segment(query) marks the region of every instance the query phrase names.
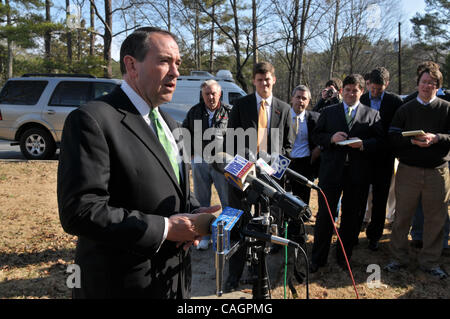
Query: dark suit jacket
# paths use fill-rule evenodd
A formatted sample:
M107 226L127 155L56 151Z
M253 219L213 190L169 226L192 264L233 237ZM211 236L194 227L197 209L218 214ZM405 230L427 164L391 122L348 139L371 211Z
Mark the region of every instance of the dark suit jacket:
M391 123L395 113L399 107L404 103L401 97L393 93L387 92L385 91L380 107L379 112L386 138ZM367 92L361 96L360 101L361 103L370 107L370 102L369 93Z
M283 155L290 153L294 142L295 136L290 115L290 106L286 103L273 96L271 108L270 127L268 134L268 153L278 152ZM256 96L254 93L238 99L233 102L233 107L230 113L230 118L228 124L228 128L243 128L244 131L250 128L258 129L258 112L256 100ZM246 139L245 147L250 149L256 155L256 145L249 145L248 139ZM275 128L279 129L279 134L277 139L272 139L272 131ZM235 142L235 154L245 155L242 149L238 150L236 149L237 145Z
M305 115L307 123L308 133L308 138L309 148L311 152L314 150L317 145L312 138L313 136L312 132L313 132L317 123L320 113L314 111L310 111L306 110L306 114Z
M74 298L124 298L128 297L161 298L189 297L191 272L190 265L190 256L172 242L165 240L161 246L165 218L177 213L188 213L199 205L190 195L186 165L181 171L182 185L178 183L166 153L156 136L122 90L118 88L109 95L89 103L70 113L64 125L59 161L57 190L60 220L65 231L78 237L75 261L81 268L81 289L74 289ZM177 126L176 122L161 111L164 120L172 130Z
M323 109L313 132L313 141L322 147L319 177L319 185L324 186L334 186L341 185L344 177L344 168L347 156L348 155L349 162L351 183L358 184L364 184L369 182L370 178L370 158L377 150L383 136L383 130L378 111L372 109L360 103L358 107L351 127L349 128L346 122L343 102ZM331 143L331 137L338 131L346 132L349 137L359 137L363 142L363 151L346 146L341 146Z

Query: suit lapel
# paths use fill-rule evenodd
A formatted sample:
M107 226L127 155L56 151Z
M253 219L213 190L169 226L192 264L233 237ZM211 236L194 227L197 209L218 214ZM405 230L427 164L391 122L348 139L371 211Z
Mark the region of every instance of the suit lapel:
M361 122L361 120L360 120L363 116L365 112L364 111L364 107L362 103L359 103L358 107L357 107L355 116L354 117L350 127L349 126L349 131L351 131L355 124Z
M253 127L257 128L258 126L258 107L256 97L254 93L249 96L248 105L249 106L245 106L244 114L248 114L248 127ZM256 123L255 124L255 125L252 124Z
M270 128L275 128L279 127L279 125L281 118L281 110L279 105L275 97L273 97L272 100L271 113L270 124Z
M347 133L351 130L350 129L347 123L346 118L344 105L345 104L341 103L339 105L338 115L338 119L341 123L340 127L344 128L343 131L346 131Z

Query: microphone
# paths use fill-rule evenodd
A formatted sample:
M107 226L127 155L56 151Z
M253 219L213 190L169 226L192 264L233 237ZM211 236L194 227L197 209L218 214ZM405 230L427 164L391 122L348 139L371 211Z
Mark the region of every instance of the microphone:
M287 157L280 155L282 154L274 155L270 155L263 151L258 153L261 158L268 162L273 162L272 167L277 171L273 176L279 179L283 176L286 171L291 178L292 176L295 180L308 187L317 190L321 189L311 181L307 179L307 178L291 169L288 168L290 161Z
M303 202L300 198L288 193L278 191L273 187L256 177L256 175L253 163L246 160L237 154L234 158L230 155L226 153L221 152L217 154L219 159L224 159L212 167L225 175L226 179L229 183L243 191L249 186L259 194L262 194L272 199L277 206L284 210L285 214L296 220L303 220L305 217L307 221L312 214L307 204Z
M251 237L264 241L273 243L275 244L297 248L299 247L299 244L294 241L281 237L273 235L263 233L249 230L244 228L241 232L245 235Z

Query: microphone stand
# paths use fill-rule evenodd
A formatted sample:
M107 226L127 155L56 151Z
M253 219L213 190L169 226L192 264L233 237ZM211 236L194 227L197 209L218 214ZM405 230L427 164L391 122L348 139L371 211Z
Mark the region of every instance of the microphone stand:
M268 243L265 241L257 241L252 242L250 246L255 249L255 261L257 265L257 279L254 280L252 289L253 299L270 299L269 279L268 276L266 260L269 250ZM251 230L260 232L264 234L270 234L270 209L269 198L264 195L260 195L259 201L261 206L260 217L253 218L246 227L247 229L252 228Z

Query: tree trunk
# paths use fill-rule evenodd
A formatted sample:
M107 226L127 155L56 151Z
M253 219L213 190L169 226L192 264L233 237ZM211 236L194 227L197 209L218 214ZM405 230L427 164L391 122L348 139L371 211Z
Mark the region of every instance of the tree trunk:
M240 36L240 31L239 27L237 9L237 5L236 0L230 0L231 5L232 7L235 26L235 36L234 47L236 55L236 78L238 82L241 86L244 91L247 92L247 84L244 77L242 73L241 57L240 50L240 44L239 40Z
M308 20L308 16L311 2L311 0L303 0L302 13L302 15L300 23L300 36L299 43L298 62L297 83L300 84L302 79L303 67L303 57L306 44L305 38L306 26L306 21Z
M111 0L105 0L105 23L106 21L104 36L104 61L106 65L104 73L105 78L112 78L111 52L112 34L112 9Z
M299 0L295 0L294 12L294 16L293 18L291 28L292 26L293 36L291 50L291 58L288 67L289 71L287 91L287 97L289 98L291 94L293 89L296 85L295 81L297 68L296 67L297 63L298 45L298 27L299 5ZM286 55L289 55L288 51Z
M331 56L330 69L329 76L330 80L333 77L334 73L335 65L338 46L338 19L340 8L340 0L336 0L336 6L335 17L334 22L333 37L331 48Z
M95 32L94 34L95 28L95 12L92 3L90 3L90 27L91 31L89 37L89 55L92 56L94 55L95 41Z
M8 37L7 42L7 78L11 78L13 75L13 41L11 41ZM11 24L11 15L10 4L9 0L5 0L5 4L7 15L7 25L10 26Z
M195 37L194 43L195 47L195 60L196 68L197 70L201 70L201 62L200 43L200 39L199 14L199 10L197 2L195 5L195 31L194 29Z
M256 0L252 0L252 21L253 41L253 65L257 64L259 59L258 52L258 42L257 23L257 15Z
M69 25L67 28L67 55L68 63L71 64L72 64L72 35L71 30ZM66 25L68 21L68 20L70 17L70 0L66 0Z
M51 51L51 33L49 29L45 33L44 37L45 57L44 56L46 67L47 65L46 70L49 74L51 71L50 65ZM45 3L46 14L45 18L46 22L50 22L51 21L50 8L51 5L50 0L46 0Z
M209 72L212 73L214 68L214 48L215 28L215 24L213 19L211 19L210 47L210 51L209 68ZM213 2L212 9L212 15L214 18L215 14L215 5Z
M171 15L170 0L167 0L167 23L168 31L171 32Z

